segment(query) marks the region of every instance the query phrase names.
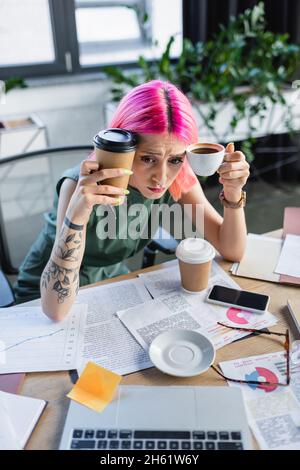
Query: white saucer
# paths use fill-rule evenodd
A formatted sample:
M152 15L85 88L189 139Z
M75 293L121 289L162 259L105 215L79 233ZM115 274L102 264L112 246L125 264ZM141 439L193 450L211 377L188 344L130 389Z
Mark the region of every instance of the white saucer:
M201 333L192 330L174 329L159 334L152 342L149 349L149 355L152 362L158 369L170 375L184 377L195 376L204 372L208 369L215 359L215 351L214 346L210 339L205 336Z

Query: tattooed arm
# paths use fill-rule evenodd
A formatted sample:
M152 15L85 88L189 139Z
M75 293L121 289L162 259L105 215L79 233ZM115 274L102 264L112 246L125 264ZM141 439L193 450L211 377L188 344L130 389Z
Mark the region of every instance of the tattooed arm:
M66 215L64 220L58 240L55 244L50 258L41 278L41 290L43 299L43 292L47 294L47 304L51 306L55 304L55 315L53 315L53 309L44 308L44 312L54 320L58 321L62 319L71 307L76 297L79 287L79 272L85 246L85 226L72 224Z
M125 194L123 189L101 184L102 180L109 178L128 174L128 170L120 169L107 169L99 170L98 162L86 160L81 163L80 175L78 183L70 179L65 179L61 187L57 212L57 227L56 238L50 258L42 274L40 283L42 307L44 313L54 321L60 321L66 316L75 300L79 286L79 273L85 248L86 228L94 204L115 205L124 202L120 195Z
M79 272L85 246L85 235L86 225L73 225L69 218L71 216L68 212L68 204L75 189L76 185L72 180L65 180L61 188L57 217L57 235L50 258L43 272L40 285L41 289L42 308L45 314L55 321L59 321L63 319L71 307L76 297L79 286Z

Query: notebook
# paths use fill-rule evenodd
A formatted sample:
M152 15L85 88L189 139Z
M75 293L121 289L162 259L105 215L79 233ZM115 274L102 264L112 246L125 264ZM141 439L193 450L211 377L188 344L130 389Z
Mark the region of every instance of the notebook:
M234 275L245 277L260 279L273 282L279 282L281 275L274 272L281 252L282 240L277 238L253 234L248 234L247 241L246 251L241 262L237 265L237 269L232 271Z
M24 448L45 407L47 402L43 400L4 392L0 391L0 450L19 450Z
M283 239L250 233L247 237L247 245L245 254L240 263L234 263L231 269L233 275L244 277L264 280L273 282L295 284L300 284L300 278L287 275L282 275L274 272L276 268L280 255L282 247ZM286 207L284 213L284 218L283 237L288 234L300 235L300 207Z

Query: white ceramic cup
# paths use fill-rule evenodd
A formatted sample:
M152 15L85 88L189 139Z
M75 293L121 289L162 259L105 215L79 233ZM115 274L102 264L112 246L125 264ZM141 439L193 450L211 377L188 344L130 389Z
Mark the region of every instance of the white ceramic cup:
M203 176L210 176L214 174L222 163L224 158L225 152L225 148L221 144L215 143L194 143L187 147L186 153L188 160L192 168L196 175ZM210 149L210 153L196 153L196 149Z

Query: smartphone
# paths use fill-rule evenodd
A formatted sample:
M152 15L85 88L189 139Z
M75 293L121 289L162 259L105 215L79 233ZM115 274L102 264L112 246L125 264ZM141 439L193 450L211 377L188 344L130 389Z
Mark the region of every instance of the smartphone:
M226 287L219 285L214 285L210 291L207 297L207 302L215 304L237 308L257 313L263 313L267 310L270 298L266 295L255 293L248 291L235 289Z

